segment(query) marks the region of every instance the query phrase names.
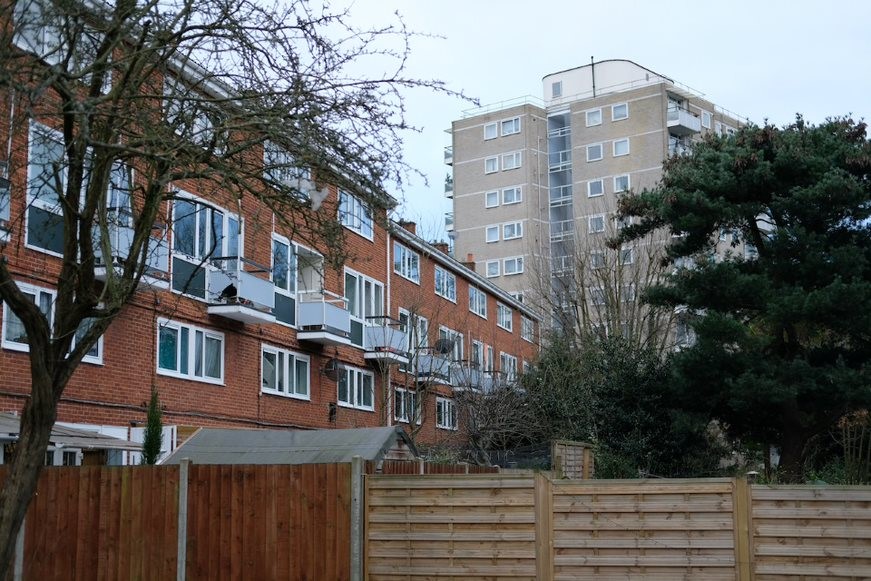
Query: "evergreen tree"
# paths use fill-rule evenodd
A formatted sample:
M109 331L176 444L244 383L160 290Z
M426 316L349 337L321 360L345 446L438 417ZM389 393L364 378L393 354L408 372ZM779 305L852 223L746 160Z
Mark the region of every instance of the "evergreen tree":
M163 433L162 412L160 408L158 393L156 389L152 388L151 396L147 414L147 424L145 430L142 453L142 458L141 463L145 465L152 465L156 464L159 458L163 441Z
M621 214L640 216L643 220L623 233L626 238L639 237L661 227L670 230L674 237L668 254L681 268L645 296L654 304L687 308L694 316L695 346L679 353L674 360L674 381L686 409L718 419L729 433L765 450L772 445L780 450L780 465L786 479L799 480L808 442L825 433L845 413L870 405L869 374L871 347L871 153L864 123L835 118L815 127L800 118L785 128L750 126L729 137L709 137L694 147L691 155L668 159L660 187L621 201Z

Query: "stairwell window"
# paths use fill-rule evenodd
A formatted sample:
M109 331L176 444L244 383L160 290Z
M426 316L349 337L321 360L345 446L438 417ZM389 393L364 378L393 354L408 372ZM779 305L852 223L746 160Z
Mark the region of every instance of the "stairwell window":
M407 279L418 284L420 283L420 255L398 242L394 242L393 251L394 272Z
M339 219L341 224L345 227L370 240L373 240L374 233L372 213L368 205L363 202L358 198L347 192L339 190Z
M261 346L261 392L306 400L310 399L310 357L305 355L266 345Z
M349 407L369 411L374 411L374 375L370 372L361 369L353 368L348 368L344 372L338 383L338 404L343 407Z
M223 385L224 373L224 334L210 330L161 318L158 322L158 351L157 374Z

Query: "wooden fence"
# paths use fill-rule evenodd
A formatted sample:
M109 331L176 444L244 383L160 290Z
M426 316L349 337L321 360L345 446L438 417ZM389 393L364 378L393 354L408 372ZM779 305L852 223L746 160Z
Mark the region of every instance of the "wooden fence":
M143 467L69 467L44 469L25 521L23 557L17 564L19 578L44 580L63 579L175 579L181 555L184 578L191 580L252 579L351 579L351 463L295 466L211 466L207 465ZM188 499L180 520L179 497ZM179 542L180 525L186 531Z
M481 466L465 463L455 464L431 463L421 460L385 460L380 462L366 461L365 466L366 474L404 475L425 474L474 474L499 473L501 469L497 466Z
M744 479L577 481L495 474L451 476L367 476L366 572L369 580L476 579L734 579L745 580L842 578L847 579L871 579L871 487L784 487L748 486Z

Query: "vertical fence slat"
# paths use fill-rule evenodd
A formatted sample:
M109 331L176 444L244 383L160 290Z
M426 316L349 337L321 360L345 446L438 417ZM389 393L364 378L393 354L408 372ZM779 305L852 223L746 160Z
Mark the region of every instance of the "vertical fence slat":
M750 581L752 577L752 562L753 556L751 548L751 539L752 535L750 523L751 519L751 511L750 488L746 478L738 478L734 480L733 497L734 524L735 530L736 578L740 581Z
M538 579L553 579L553 490L551 480L542 473L538 473L535 478L534 491L535 499L536 571Z

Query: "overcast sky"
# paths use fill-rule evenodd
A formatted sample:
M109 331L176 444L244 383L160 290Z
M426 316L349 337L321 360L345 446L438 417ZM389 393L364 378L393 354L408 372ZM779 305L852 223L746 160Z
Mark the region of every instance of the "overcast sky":
M766 119L779 125L790 122L798 111L814 123L829 116L850 114L871 120L871 2L864 0L815 2L807 0L754 0L666 2L653 1L593 2L589 0L535 2L516 0L355 0L351 6L352 21L361 26L380 26L395 20L393 13L398 11L410 29L442 38L414 38L408 72L411 76L440 79L485 105L526 95L541 98L541 78L550 73L606 59L629 59L694 89L713 102L759 123ZM443 216L452 206L443 194L444 176L451 169L443 164L443 148L451 142L445 130L473 104L427 91L410 91L406 97L408 120L423 131L407 135L403 154L408 162L427 176L429 183L413 175L401 192L392 192L403 201L396 216L418 221L418 232L428 239L444 238Z

